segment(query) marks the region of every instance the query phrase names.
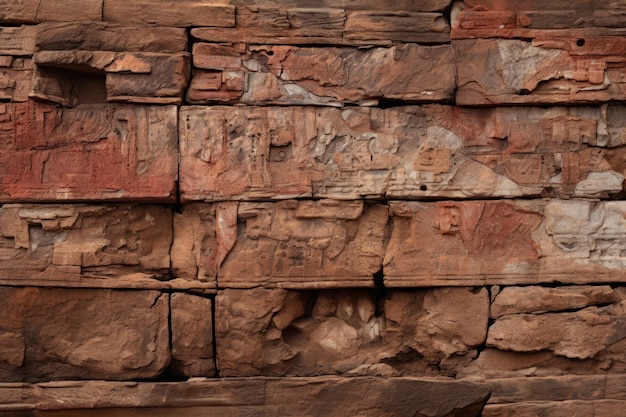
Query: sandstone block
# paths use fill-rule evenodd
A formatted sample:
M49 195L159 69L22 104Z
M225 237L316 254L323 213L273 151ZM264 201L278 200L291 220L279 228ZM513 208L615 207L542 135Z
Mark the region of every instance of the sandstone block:
M174 373L188 377L201 376L213 376L215 372L215 364L213 350L212 302L210 299L183 293L175 293L170 296L171 349L172 361L170 368Z
M569 286L550 288L536 286L520 287L505 287L496 294L491 306L491 317L496 318L507 314L526 313L540 313L584 308L593 305L605 305L619 301L619 297L610 286Z
M184 29L180 28L149 26L135 26L115 24L104 22L46 22L30 28L36 35L36 44L38 51L57 51L70 50L93 51L136 52L169 53L183 52L187 50L187 36Z
M65 51L40 51L33 56L33 62L38 66L33 78L29 97L48 101L70 107L83 103L106 102L131 102L147 104L180 104L189 79L189 54L185 52L170 54L164 53L134 52L90 51L63 50Z
M32 55L35 51L36 28L32 26L23 25L18 27L0 27L0 55L19 56L25 56Z
M176 275L183 278L204 281L214 280L217 274L220 288L249 288L259 286L294 288L322 288L326 287L373 286L373 275L380 270L387 233L388 210L386 206L356 202L324 200L314 201L290 201L271 203L226 203L210 205L199 204L187 206L181 215L176 216L172 262Z
M434 105L378 109L374 108L248 107L183 107L180 116L180 165L181 197L183 201L305 197L348 199L373 198L413 199L447 197L457 198L534 196L551 195L566 197L602 197L621 192L626 168L622 154L626 136L623 106L555 108L519 107L472 109ZM205 54L216 59L202 61L207 66L229 68L239 66L239 57L220 55L221 47ZM219 89L219 78L210 88Z
M313 292L255 288L248 290L224 290L219 292L216 301L216 337L218 361L222 376L279 375L306 375L332 374L394 376L454 375L476 355L475 348L485 342L488 316L488 296L486 290L474 291L467 288L437 289L412 292L393 292L387 295L381 305L370 290L321 291Z
M36 409L37 416L82 416L97 417L120 415L136 417L143 416L182 416L197 417L211 415L230 417L240 416L244 413L260 417L271 416L312 417L333 415L338 417L359 415L365 417L387 415L412 417L418 415L441 417L456 415L469 417L478 416L489 395L488 385L483 382L464 380L457 381L432 378L383 378L363 377L341 378L326 377L296 378L287 377L279 379L251 378L231 380L220 379L172 383L136 382L78 381L58 383L42 383L23 389L29 397L25 404Z
M326 48L260 45L237 45L222 48L218 55L241 56L241 66L237 68L222 68L204 64L207 60L215 63L217 51L195 43L193 57L194 66L199 69L187 94L187 100L194 103L215 102L258 104L306 104L339 106L345 103L363 103L374 104L380 99L419 101L450 101L455 87L455 70L450 45L422 46L415 44L405 44L382 48L361 49L332 47ZM238 71L243 79L239 91L225 86L221 88L202 88L203 82L217 70L224 81L232 71ZM207 50L211 51L211 58L205 56ZM199 84L194 82L197 78L201 80Z
M23 102L27 101L30 90L32 77L34 72L34 66L29 58L21 58L10 56L2 56L0 59L0 102L4 101L17 102Z
M452 42L455 53L458 73L457 105L584 103L624 100L626 96L626 80L622 75L625 70L626 61L622 51L626 50L626 40L622 37L607 38L590 36L586 38L557 36L533 41L489 39L456 40Z
M583 0L563 2L554 2L542 1L538 2L524 1L468 0L464 2L456 2L453 7L451 25L453 38L487 38L491 37L510 38L533 38L547 32L555 33L558 31L574 35L582 30L590 34L587 28L598 33L600 28L626 28L626 19L622 3L587 2Z
M529 200L495 201L438 202L434 203L391 202L393 229L384 262L385 283L389 286L404 286L508 284L527 284L541 282L584 283L619 282L624 280L623 244L621 237L626 229L624 218L625 205L618 201L567 200Z
M131 288L136 287L169 288L168 283L158 281L169 279L169 250L171 242L171 212L166 206L100 205L54 205L8 204L0 207L0 283L11 285L76 286L94 286Z
M0 298L7 313L0 324L0 334L21 335L22 346L16 346L12 352L21 354L23 360L13 363L9 354L8 367L0 366L0 381L31 381L55 379L127 379L155 377L162 372L170 360L168 336L168 296L155 291L139 291L125 292L109 290L57 289L0 287ZM0 364L7 363L4 356Z
M332 7L349 10L373 10L380 11L397 10L411 12L423 12L442 11L450 6L451 0L425 0L417 2L412 0L337 0L332 2ZM301 7L311 7L319 2L284 0L228 0L227 3L237 6L239 12L243 6L250 6L256 8L266 7L276 9L293 7L294 3ZM321 2L325 4L330 2Z
M72 109L61 109L51 105L30 101L26 103L0 104L0 136L3 146L0 150L0 201L121 200L173 201L176 196L177 162L177 143L176 136L177 110L175 106L85 105Z
M382 39L403 42L443 43L448 41L450 28L449 24L441 13L429 13L392 11L371 11L354 11L347 14L345 26L345 38L363 41Z
M207 2L191 0L174 1L148 0L139 0L130 2L121 0L104 0L102 12L102 20L109 22L150 24L160 26L174 26L178 27L201 26L231 27L235 25L235 14L236 10L235 6L226 5L222 2Z
M2 3L2 13L0 16L0 23L35 23L47 21L97 21L102 20L102 10L103 0L48 0L44 1L36 0L25 0L13 1L9 0Z

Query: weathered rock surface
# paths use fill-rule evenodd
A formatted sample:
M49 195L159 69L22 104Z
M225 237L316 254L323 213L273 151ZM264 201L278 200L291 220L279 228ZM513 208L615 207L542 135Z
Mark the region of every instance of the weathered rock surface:
M180 116L180 165L181 197L183 201L309 197L348 199L370 198L497 197L556 195L567 197L600 197L622 192L626 166L623 156L626 133L622 106L555 108L520 107L475 109L430 105L378 109L374 108L250 107L183 107Z
M53 379L128 379L157 377L170 361L168 334L168 296L155 291L128 291L72 289L55 289L0 287L0 298L5 312L0 323L0 339L10 342L8 347L0 350L0 381L37 381Z
M24 0L14 1L11 0L2 2L2 10L0 16L0 22L12 24L17 23L35 23L47 21L96 21L101 20L103 0L48 0L44 1L36 0Z
M177 159L177 111L175 106L84 105L74 109L60 109L55 106L31 101L25 103L0 104L0 140L3 146L0 150L0 202L28 201L125 200L137 200L168 202L176 199Z
M401 375L454 375L476 355L475 348L485 342L488 314L488 298L486 289L474 291L467 288L455 288L410 292L393 292L385 298L383 305L379 305L371 292L364 290L303 292L258 288L249 290L226 290L218 292L216 303L216 340L220 376L273 375L306 375L335 374L392 376Z
M196 204L185 207L183 213L176 216L174 224L174 245L172 251L172 265L177 276L190 280L211 281L218 275L219 288L249 288L258 286L294 288L361 287L373 287L373 275L380 270L387 237L388 208L382 205L330 200L306 201L289 200L272 203L242 203Z
M379 99L438 102L450 101L454 93L455 83L455 69L450 45L424 46L409 43L390 47L365 49L330 47L326 48L236 44L232 46L207 43L195 43L193 47L193 64L196 70L187 93L187 100L194 103L218 102L223 103L267 104L301 104L341 106L345 103L363 103L371 105L377 103Z
M0 209L0 283L12 285L80 286L169 288L170 284L158 280L169 278L172 220L170 211L166 206L104 205L59 205L5 204Z
M602 305L614 303L619 301L619 295L609 286L568 286L551 288L534 286L522 287L506 287L497 293L491 305L491 318L497 318L506 314L529 313L546 313L544 312L578 309L593 305Z
M44 383L22 388L22 404L34 409L37 416L110 416L114 415L137 416L183 416L196 417L207 415L230 417L240 416L243 411L246 415L262 416L352 416L357 415L367 417L386 415L413 417L417 415L437 417L461 416L466 417L478 416L489 395L489 389L485 383L467 380L400 378L387 379L366 377L344 378L323 377L315 378L288 378L274 379L253 378L234 380L213 380L172 383L134 383L95 381L56 383ZM0 385L0 397L7 391L16 389Z
M623 242L621 237L626 227L624 216L625 205L619 201L563 200L529 200L497 201L466 201L425 203L409 202L391 202L393 229L383 265L386 285L394 287L403 286L509 284L527 284L541 282L584 283L592 282L619 282L624 280Z
M626 80L623 76L626 66L624 55L626 44L624 37L612 37L590 36L585 38L556 36L531 41L492 39L452 40L458 72L456 103L462 105L581 103L602 102L626 99Z
M194 295L182 293L175 293L170 296L171 349L172 361L170 365L170 370L175 373L186 377L205 376L213 376L215 372L215 365L213 347L212 300Z
M237 26L230 28L204 27L192 29L192 36L198 39L213 42L229 42L235 39L242 42L251 43L291 45L296 44L362 45L381 44L389 44L393 42L442 43L449 41L450 26L443 14L430 9L429 5L418 2L391 5L380 2L375 5L341 4L333 3L333 8L308 7L298 8L292 3L284 4L279 7L269 6L266 1L260 5L244 4L237 7Z
M22 102L27 100L34 67L29 57L35 50L35 29L31 26L18 26L14 27L0 27L0 101Z
M148 25L185 27L190 26L206 26L231 27L235 25L235 18L236 8L223 1L208 2L191 0L164 1L160 0L135 0L131 2L122 0L104 0L104 5L102 11L102 20L110 22L127 23L139 23Z
M467 0L463 2L455 2L452 11L452 30L451 37L456 38L494 37L507 38L533 38L547 32L566 34L581 34L581 29L592 28L597 32L597 28L626 28L626 16L623 2L591 2L583 0L562 2L544 1Z

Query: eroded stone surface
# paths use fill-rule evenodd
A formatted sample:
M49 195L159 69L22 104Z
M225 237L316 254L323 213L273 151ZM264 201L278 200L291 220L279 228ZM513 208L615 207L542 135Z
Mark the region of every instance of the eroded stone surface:
M206 377L215 375L215 364L213 350L213 325L212 300L194 295L182 293L175 293L170 296L171 349L172 361L170 368L174 373L189 377L202 376Z
M194 103L209 102L259 104L286 104L341 105L345 103L376 103L378 99L443 102L451 100L455 86L455 71L452 52L450 45L432 46L422 46L415 44L405 44L384 48L363 49L330 47L326 48L237 44L230 46L206 43L195 43L193 47L193 63L196 71L187 94L187 100Z
M248 288L260 285L272 287L301 288L316 288L362 286L373 287L373 274L380 270L387 236L388 209L383 205L328 200L304 201L289 200L272 203L240 203L198 204L187 206L175 220L175 234L172 261L177 276L188 279L211 280L217 275L220 288Z
M595 197L612 195L622 191L626 165L622 156L626 137L622 106L612 105L604 108L584 107L467 109L455 107L431 105L400 107L390 109L362 108L358 109L258 107L184 107L180 114L181 162L181 197L183 201L307 197L350 199L367 198L420 198L443 197L468 198L555 195L566 197Z
M216 316L216 337L218 361L221 375L228 376L265 375L301 375L336 374L394 376L454 375L476 355L475 348L485 342L488 316L488 298L486 290L473 291L467 288L441 289L390 293L380 305L372 292L366 290L305 292L257 288L249 290L226 290L218 292Z
M564 283L617 282L624 280L623 242L621 237L626 227L624 216L625 205L619 201L561 200L508 201L481 201L421 203L409 202L391 202L393 230L383 266L387 286L442 285L449 283L475 285L490 283L516 284L559 281Z
M35 0L25 0L13 1L9 0L2 3L2 13L0 16L0 22L7 23L34 23L48 21L99 21L102 17L102 10L103 0L49 0L45 1Z
M91 282L101 286L115 286L168 285L153 279L169 279L169 251L171 240L171 214L166 206L102 205L57 205L7 204L0 207L0 252L2 260L0 267L0 280L5 283L18 284L79 286Z
M84 105L74 109L61 109L51 105L32 102L17 104L0 104L0 140L3 146L0 150L0 202L22 201L97 200L122 200L173 201L176 196L177 162L176 148L177 114L176 107L170 106Z
M455 101L460 105L528 104L553 103L583 103L622 100L626 98L625 60L626 40L622 37L604 37L592 36L585 38L556 36L531 41L491 39L452 40L458 74L458 87Z
M149 0L139 0L130 2L121 0L105 0L102 11L102 20L110 22L125 23L139 23L148 25L185 27L190 26L206 26L231 27L235 25L235 16L236 10L234 6L226 5L223 1L211 2L206 2L190 0L175 1Z
M168 321L168 296L155 291L117 291L111 290L57 289L0 287L0 297L5 312L0 323L0 339L12 340L7 349L0 350L0 381L37 381L55 379L121 379L150 378L159 375L169 362Z

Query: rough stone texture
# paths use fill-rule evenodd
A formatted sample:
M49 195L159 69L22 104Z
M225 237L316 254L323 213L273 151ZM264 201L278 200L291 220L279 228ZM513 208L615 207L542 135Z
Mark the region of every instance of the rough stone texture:
M333 374L393 376L401 375L454 375L476 355L475 348L484 343L486 337L488 301L487 291L464 288L437 289L413 292L391 292L379 306L372 293L367 290L303 292L257 288L250 290L226 290L218 292L216 312L216 335L218 362L221 376L262 375L306 375Z
M622 191L626 165L623 155L626 132L622 106L584 107L466 109L447 106L429 105L384 109L370 108L344 109L301 107L183 107L180 114L181 195L182 201L310 197L349 199L367 198L500 197L555 195L566 197L596 197L613 195Z
M88 105L84 105L74 109L61 109L51 105L31 101L27 103L12 104L0 104L0 141L3 145L0 151L0 202L23 201L136 200L168 202L176 198L177 161L176 150L177 112L174 106Z
M452 40L458 72L456 103L460 105L579 103L602 102L626 99L625 57L626 41L623 37L608 38L597 36L590 36L585 38L571 37L555 37L532 41L491 39Z
M498 37L503 38L532 38L547 33L586 34L585 28L591 28L598 33L597 28L626 28L626 19L623 2L592 2L581 0L564 2L544 1L468 0L464 2L455 2L452 11L452 38ZM610 34L619 36L619 32L613 33L604 31Z
M292 3L285 8L267 7L267 3L260 6L247 4L237 8L237 26L232 28L205 27L192 29L192 35L198 39L213 42L227 42L236 39L240 42L284 45L305 44L357 45L380 44L389 44L395 41L406 42L443 43L449 41L450 26L442 13L407 9L419 9L422 2L415 2L411 4L383 6L380 2L376 7L349 6L345 8L321 8L316 4L316 8L296 8Z
M182 293L175 293L170 296L171 349L172 361L170 368L174 373L187 377L202 376L213 376L215 372L215 366L213 346L212 300L198 296Z
M168 323L168 296L155 291L137 291L125 292L110 290L56 289L0 287L0 297L5 313L0 324L0 340L9 341L13 348L10 352L0 349L0 381L38 381L50 379L118 379L151 378L160 374L169 362Z
M490 394L485 382L463 380L402 378L386 379L365 377L359 378L345 378L321 377L316 378L291 378L273 379L251 378L244 380L214 380L172 383L134 383L97 381L58 383L44 383L22 388L23 404L36 410L36 416L138 416L185 416L196 417L209 415L221 417L232 417L244 414L258 416L352 416L357 415L367 417L390 415L401 417L425 416L440 417L477 417ZM0 385L0 397L6 391L17 389Z
M105 205L55 205L7 204L0 207L0 283L8 283L12 285L40 285L125 287L147 286L168 288L168 284L155 279L169 279L168 269L170 265L169 250L171 243L172 216L165 206Z
M620 282L624 280L623 241L622 236L626 226L624 218L625 205L619 201L563 200L517 200L513 201L481 201L421 203L413 202L391 202L393 230L384 262L385 283L389 286L467 285L498 284L526 284L540 282L581 283L596 282Z
M110 22L127 23L137 23L161 26L206 26L231 27L235 25L235 13L237 9L233 6L225 5L224 1L208 2L189 0L166 1L158 0L135 0L131 2L122 0L105 0L102 13L103 20Z
M593 305L609 304L619 301L619 297L610 286L567 286L551 288L533 286L523 287L506 287L497 293L491 305L491 318L497 318L506 314L525 313L542 313L552 311L559 311L584 308Z
M450 45L424 46L409 43L385 48L358 49L330 47L326 48L238 44L231 46L206 43L195 43L193 47L193 63L196 71L187 94L187 100L194 103L218 102L256 104L284 104L341 105L345 103L363 103L371 105L382 99L443 102L452 100L455 86L455 71L452 52Z
M288 200L272 203L243 203L199 204L187 206L181 214L176 216L174 224L174 245L172 249L172 263L176 275L182 278L209 281L217 275L220 288L247 288L259 286L294 288L361 287L373 287L373 275L380 270L387 236L388 211L386 206L359 202L346 202L329 200L307 201Z
M16 1L10 0L6 0L1 3L0 23L8 24L21 23L34 23L48 21L96 21L101 20L103 0L20 0Z

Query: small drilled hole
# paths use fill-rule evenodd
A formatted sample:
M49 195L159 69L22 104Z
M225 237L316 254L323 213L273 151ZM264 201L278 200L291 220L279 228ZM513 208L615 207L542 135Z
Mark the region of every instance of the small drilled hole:
M585 45L585 40L582 38L581 38L577 40L576 43L577 46L581 47Z
M425 185L421 185L420 188L421 191L427 191L428 187Z
M267 55L272 56L274 55L274 51L271 51L271 50L267 52Z

